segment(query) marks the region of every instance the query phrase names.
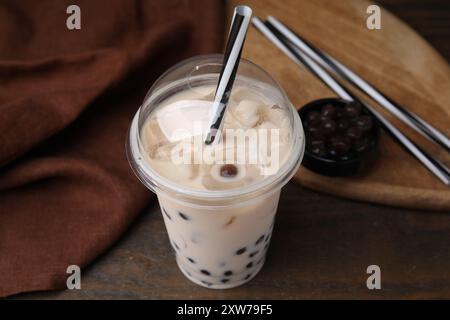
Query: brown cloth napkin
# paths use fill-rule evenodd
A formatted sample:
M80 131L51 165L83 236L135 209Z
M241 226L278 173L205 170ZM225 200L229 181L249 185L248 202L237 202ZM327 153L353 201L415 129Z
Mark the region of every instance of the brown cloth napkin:
M0 3L0 297L27 291L65 288L68 266L74 264L83 267L113 244L146 205L152 194L135 179L127 163L124 146L128 127L146 92L159 75L176 62L193 55L211 52L220 52L224 33L224 5L222 1L202 0L150 0L146 1L114 0L41 1L29 0L11 1L7 0ZM68 30L66 26L67 7L75 3L81 8L81 30Z

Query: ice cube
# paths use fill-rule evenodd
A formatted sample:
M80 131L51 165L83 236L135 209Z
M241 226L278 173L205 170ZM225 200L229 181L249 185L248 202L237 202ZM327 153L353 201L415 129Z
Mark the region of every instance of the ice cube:
M233 115L241 124L247 128L252 128L259 122L260 118L260 105L258 102L250 100L241 100L233 109Z
M171 157L171 153L172 151L173 145L168 143L169 144L167 144L157 147L152 156L154 158L160 160L165 160L170 161Z
M160 129L167 139L172 142L187 139L193 136L201 135L207 131L212 108L212 103L207 101L185 99L187 100L180 100L170 104L161 109L156 111L156 116Z
M265 121L256 128L261 129L266 129L269 131L268 134L269 136L271 134L271 130L276 129L278 130L279 136L279 143L281 144L285 144L290 142L291 141L291 137L292 131L290 122L288 118L284 117L285 118L280 118L277 120L281 123L278 125L271 121Z
M148 119L141 130L141 138L143 147L147 154L151 157L153 157L156 150L163 144L168 143L166 138L164 134L161 130L156 120L152 119Z
M177 164L175 165L165 160L151 160L151 164L152 168L156 170L159 174L172 181L177 182L184 182L187 180L193 179L198 172L198 166L189 164Z
M266 113L266 119L271 122L278 126L280 128L282 128L285 124L289 122L289 120L288 115L287 115L285 110L284 110L279 107L278 108L270 107L272 108L267 108Z

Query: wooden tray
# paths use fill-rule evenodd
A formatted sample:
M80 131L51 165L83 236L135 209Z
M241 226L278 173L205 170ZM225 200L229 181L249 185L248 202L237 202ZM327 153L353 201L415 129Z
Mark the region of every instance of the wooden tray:
M402 105L413 111L450 136L450 68L444 59L423 39L404 23L383 8L381 14L382 30L368 30L366 25L368 1L362 0L343 0L339 1L323 0L258 0L238 1L232 0L228 2L228 13L232 13L232 6L245 3L252 7L255 15L264 18L268 15L274 15L312 43L330 53ZM450 213L450 188L445 186L430 173L412 156L383 133L380 141L379 156L368 172L351 178L329 178L315 174L304 168L300 169L294 178L301 184L312 189L348 198L396 206L446 211ZM300 107L314 99L336 96L310 73L298 67L261 35L255 28L250 28L243 55L261 66L271 73L286 91L294 105ZM411 130L373 103L387 118L427 151L439 155L440 160L450 166L449 155Z

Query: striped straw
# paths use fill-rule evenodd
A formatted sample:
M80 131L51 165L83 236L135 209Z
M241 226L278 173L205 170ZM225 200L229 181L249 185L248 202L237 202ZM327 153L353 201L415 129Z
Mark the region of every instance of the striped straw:
M246 6L237 6L234 11L232 22L224 56L223 66L219 78L218 85L216 89L213 107L213 112L209 124L209 130L204 144L210 145L214 142L218 133L221 132L223 124L223 120L235 79L240 60L242 50L250 21L252 13L251 7Z
M450 176L447 168L437 160L433 158L427 153L415 144L372 107L366 102L359 99L331 76L306 54L299 50L295 50L289 42L287 38L283 36L279 30L269 23L265 24L259 19L255 17L252 20L253 25L267 38L295 62L306 67L321 80L341 98L352 101L357 101L363 105L378 121L389 135L392 137L415 157L423 165L446 185L450 187Z
M450 151L450 139L443 133L421 118L417 115L403 107L385 95L381 92L333 57L317 48L294 32L273 16L268 16L267 21L272 25L292 43L312 58L317 63L330 72L341 76L352 84L360 89L399 119L426 138L440 145L448 151Z

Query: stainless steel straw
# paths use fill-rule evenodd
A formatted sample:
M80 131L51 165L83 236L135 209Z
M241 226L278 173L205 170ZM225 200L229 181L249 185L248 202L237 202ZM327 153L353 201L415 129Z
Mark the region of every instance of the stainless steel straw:
M230 96L239 64L242 50L252 13L251 7L243 6L237 6L234 11L234 13L226 47L223 64L219 78L219 81L216 90L212 112L212 116L209 122L209 130L204 144L210 145L215 141L217 134L221 132L223 124L223 120Z
M320 66L307 55L301 51L294 48L283 35L276 30L273 26L264 24L260 19L254 17L252 20L253 25L267 38L280 49L296 63L304 66L308 69L320 79L341 98L347 100L360 102L379 122L387 133L388 133L414 156L430 171L446 185L450 186L450 176L447 168L416 145L401 132L385 118L366 102L360 100L331 76Z
M450 139L443 133L421 118L417 115L401 106L391 99L387 97L381 92L333 57L317 48L294 32L273 16L269 16L266 21L273 26L294 45L304 52L317 63L332 73L340 76L368 95L383 107L410 127L428 139L440 145L448 151L450 151Z

